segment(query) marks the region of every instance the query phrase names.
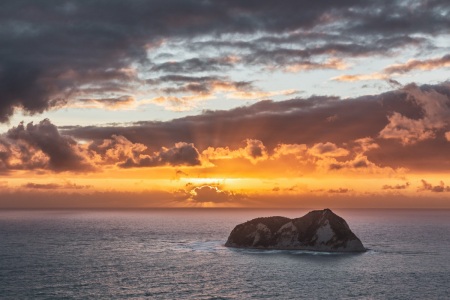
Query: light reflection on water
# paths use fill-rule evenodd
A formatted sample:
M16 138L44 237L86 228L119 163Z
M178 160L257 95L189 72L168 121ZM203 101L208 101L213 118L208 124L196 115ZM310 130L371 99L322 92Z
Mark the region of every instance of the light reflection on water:
M278 250L232 249L222 246L235 225L257 217L277 215L296 217L304 215L308 210L192 210L126 210L122 211L106 210L89 211L79 210L55 211L0 211L0 298L10 299L25 298L45 299L52 298L106 298L208 299L234 299L365 298L385 298L412 299L416 298L445 299L450 291L450 211L384 210L333 210L344 218L370 251L358 254L346 254L292 250Z

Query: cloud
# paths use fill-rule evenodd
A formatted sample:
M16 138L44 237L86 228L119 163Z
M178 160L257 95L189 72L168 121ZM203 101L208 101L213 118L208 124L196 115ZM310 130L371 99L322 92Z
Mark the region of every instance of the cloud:
M446 131L448 132L445 132L445 137L447 141L450 141L450 131Z
M324 144L320 143L313 146L308 152L312 156L317 169L325 173L332 172L351 172L357 174L361 174L365 173L370 174L391 174L404 172L401 168L397 168L393 166L385 166L375 163L368 158L368 153L376 149L379 149L379 145L375 143L373 139L369 138L364 138L351 141L349 149L339 148L335 145L330 143ZM320 152L316 152L319 148Z
M184 75L170 74L172 75L167 75L161 76L157 78L151 79L147 79L147 83L150 84L174 83L180 84L191 83L199 84L203 83L207 83L211 82L220 81L225 79L224 77L213 75L215 76L198 76Z
M423 60L417 60L413 59L409 60L405 63L401 64L397 64L391 65L385 68L380 72L376 72L368 74L342 75L331 78L331 80L339 81L352 82L356 81L377 80L387 80L394 83L398 86L398 83L390 78L393 76L399 75L411 72L415 70L427 71L442 68L446 68L450 67L450 55L445 55L439 58L434 58Z
M185 142L180 142L175 144L175 146L171 148L166 148L164 147L159 151L151 155L145 155L141 154L137 157L132 158L128 158L125 162L119 164L119 166L124 168L139 167L152 167L169 165L174 166L197 166L201 165L200 155L198 151L193 144L183 143Z
M330 189L326 192L331 193L338 194L342 194L350 192L351 191L347 188L339 188L337 189Z
M243 99L252 100L277 96L287 96L299 93L299 91L293 89L277 91L264 91L254 86L252 81L231 81L228 77L210 76L195 76L173 75L167 75L156 78L147 80L153 85L159 85L158 92L163 95L151 99L139 102L142 104L147 103L153 103L164 107L169 110L178 111L183 111L190 110L198 106L201 102L212 99L216 99L220 95L226 98L237 99Z
M105 192L88 190L81 189L74 191L59 189L45 189L21 188L19 189L0 190L0 208L13 208L17 209L24 208L128 208L163 207L167 207L179 205L171 192L157 190L140 192L126 192L115 190Z
M416 60L412 59L403 64L398 64L392 65L384 69L384 72L388 74L401 74L410 72L414 70L427 70L427 71L436 69L441 68L446 68L450 67L450 55L446 55L439 58L435 58L424 60Z
M404 184L388 185L383 185L382 188L384 190L400 190L407 189L410 185L410 183L408 182Z
M389 34L409 34L420 31L423 33L437 32L443 32L444 28L448 23L445 17L449 9L444 0L439 0L431 2L397 1L383 2L383 7L374 7L382 4L376 4L366 9L362 8L357 12L351 13L355 18L355 23L351 25L351 31L357 34L362 33L370 34L375 32ZM419 30L417 23L423 24ZM434 14L436 19L431 20Z
M115 110L131 108L137 106L135 98L130 96L122 96L117 98L87 99L77 99L74 103L70 105L71 107L92 108L103 108L109 110Z
M247 145L244 150L247 157L251 160L255 162L262 159L266 159L268 155L267 156L267 151L265 147L262 142L258 140L248 139L246 141Z
M273 159L277 159L281 157L281 156L285 156L292 155L298 159L301 159L306 155L308 147L304 144L280 144L274 149L272 157Z
M45 184L31 183L32 182L22 185L23 188L32 189L56 189L60 187L60 185L59 184L51 183Z
M349 153L349 151L345 149L337 147L335 144L328 142L326 143L319 143L314 145L313 147L308 150L308 153L314 156L323 157L338 157L347 156Z
M205 80L204 78L200 78L198 82L192 81L182 85L178 84L177 88L171 87L162 89L163 92L168 94L181 93L181 92L186 93L210 94L220 92L250 91L256 89L252 86L252 82L246 81L240 81L236 82L232 81L228 81L225 79L221 79Z
M64 183L65 184L53 183L38 183L28 182L30 183L23 184L22 187L28 189L48 190L65 189L72 189L76 190L83 189L87 189L91 187L90 185L80 185L68 182Z
M383 80L388 79L391 77L389 75L380 73L373 73L369 74L365 74L347 75L342 75L331 78L331 80L346 82L364 81L369 80Z
M170 165L175 166L196 166L201 165L200 154L192 143L179 142L170 148L162 147L157 151L152 151L142 143L134 143L123 136L113 134L110 138L82 143L67 135L61 135L57 127L48 120L45 119L37 124L31 123L25 125L21 123L0 136L0 172L6 172L14 170L48 170L58 172L66 171L77 172L90 172L99 170L103 166L117 166L125 168L136 167L153 167Z
M216 187L210 186L199 186L201 187L194 188L191 192L191 197L192 201L199 202L213 202L217 203L226 202L230 201L233 196L233 195L227 192L223 191L222 191Z
M188 74L198 72L224 71L225 70L231 68L236 61L235 57L224 56L226 57L208 58L194 58L188 59L181 61L170 61L155 65L149 69L152 71L170 73L184 73Z
M247 145L248 146L236 149L231 149L228 147L208 148L201 153L205 161L212 162L214 165L223 166L220 162L221 160L246 159L254 164L259 163L263 164L263 168L273 169L285 164L296 168L302 174L330 174L330 172L364 174L387 174L391 175L404 172L402 168L394 168L387 166L380 166L369 160L366 153L379 148L372 138L364 138L346 143L346 148L339 147L335 144L329 142L325 143L318 143L309 145L305 144L278 144L272 149L268 149L261 141L257 140L246 139Z
M348 68L348 64L344 63L342 60L336 59L329 59L328 61L322 62L316 63L318 62L309 62L311 61L304 62L300 62L289 65L285 67L285 71L290 72L297 72L306 70L310 70L329 69L343 70Z
M97 158L97 162L104 164L112 164L123 161L129 159L138 159L141 154L145 152L148 148L144 145L140 143L133 143L126 138L122 136L118 135L112 135L111 138L105 139L96 143L92 143L88 146L90 151L96 154Z
M228 95L233 95L237 93L245 93L257 90L250 81L231 81L228 77L210 76L202 76L167 75L157 78L148 80L153 85L159 85L158 93L163 95L142 101L141 104L152 103L162 106L169 110L176 111L183 111L190 110L196 107L202 102L216 98L216 94L221 93L225 93Z
M378 165L368 159L367 153L380 147L376 144L372 138L363 138L345 143L345 148L339 147L335 144L330 142L324 143L318 143L310 145L302 144L280 144L275 148L271 157L272 160L283 159L284 156L293 156L301 166L302 172L311 172L327 174L331 172L350 172L360 174L367 173L374 174L378 173L387 174L403 171L402 170Z
M198 42L191 45L192 50L198 51L202 49L228 48L232 50L237 49L240 53L240 63L252 66L261 66L267 70L281 70L287 72L293 72L328 69L341 70L348 68L349 64L345 62L345 58L365 57L375 55L382 55L394 54L394 49L410 46L417 47L427 43L427 39L406 36L384 37L367 35L363 37L348 36L344 38L340 35L315 32L295 31L297 32L285 32L282 36L270 34L262 37L246 41L214 40L207 42Z
M229 203L234 203L235 205L240 201L247 198L247 196L239 193L235 193L231 191L227 191L222 189L218 186L212 185L202 185L198 186L194 186L187 190L180 190L176 192L176 197L179 201L186 202L195 203L193 204L202 203L214 203L218 204Z
M281 3L265 0L256 2L175 0L171 1L107 1L79 2L30 1L3 0L1 6L0 20L2 49L0 56L0 121L5 123L17 108L32 114L60 107L85 99L93 99L84 105L103 105L94 99L119 99L123 97L136 97L142 90L149 73L205 73L231 71L238 66L246 68L257 67L296 71L315 68L342 68L340 61L358 56L390 55L408 46L434 48L434 37L442 37L450 26L448 3L443 0L425 1L378 1L369 3L350 0L309 2L288 0ZM406 69L435 67L419 61L408 63ZM170 54L163 55L167 48L172 49L174 45L181 45ZM191 51L191 47L197 47L197 51ZM239 53L238 59L233 53Z
M390 78L385 81L393 88L398 88L402 87L402 84L399 82L391 78Z
M227 147L219 147L217 148L209 147L201 153L209 160L219 160L228 159L243 158L247 159L253 163L264 160L268 159L268 153L266 148L263 143L259 140L251 139L245 139L246 146L235 150L231 150Z
M268 98L281 95L283 96L287 96L297 94L299 93L299 91L294 89L287 89L289 90L271 91L267 92L263 91L236 91L231 93L226 96L227 98L238 99L247 99L251 100L256 99Z
M179 195L168 191L155 190L140 192L126 192L114 190L103 192L87 190L69 192L60 190L32 190L28 189L10 190L0 190L0 208L4 209L57 208L142 208L215 206L228 207L287 208L324 207L338 208L343 206L352 208L384 208L388 207L395 208L423 208L423 203L432 208L449 208L447 194L439 193L419 193L414 197L406 197L402 195L393 195L389 197L377 195L358 195L358 201L354 200L350 193L335 194L319 193L305 197L301 197L297 194L273 193L248 196L240 194L240 198L236 200L217 203L213 202L197 202L187 199L185 191Z
M47 118L37 124L29 123L25 126L22 122L17 126L10 129L7 133L0 137L0 156L1 162L0 166L7 169L32 169L43 168L58 172L63 171L92 171L94 168L88 160L86 159L77 143L72 137L65 135L61 135L57 127L51 123Z
M250 105L228 110L206 111L199 115L181 118L165 122L147 121L138 122L124 126L89 126L61 127L60 130L66 135L79 139L100 143L114 135L121 135L133 143L140 143L151 149L159 149L163 146L170 147L180 141L194 144L198 151L211 160L237 157L246 158L245 153L240 150L247 146L242 144L247 139L260 141L267 150L269 157L288 155L300 158L306 156L309 148L309 156L344 155L347 150L351 156L334 156L335 162L329 157L323 167L331 167L336 170L346 168L368 170L373 167L429 171L448 170L450 164L447 159L450 148L445 133L450 131L449 117L450 85L445 82L440 84L419 86L411 85L382 94L344 99L336 97L320 97L300 98L282 101L263 101ZM336 151L320 153L319 148L333 144ZM427 160L423 160L424 155L428 156Z
M145 102L147 102L156 104L165 108L172 111L187 111L192 109L196 107L201 102L215 98L210 94L203 95L199 94L197 95L183 96L179 97L175 96L161 96L150 99Z
M427 88L422 89L412 83L401 90L407 97L408 101L411 101L421 108L423 112L423 117L416 119L407 117L395 111L388 117L389 123L379 134L381 138L399 140L403 145L413 144L425 140L434 138L437 130L444 128L448 125L448 121L450 117L450 94Z
M443 171L450 167L447 157L450 146L445 134L450 131L449 117L450 113L449 84L445 82L437 85L409 86L383 94L349 99L342 99L335 97L314 97L281 101L262 101L258 103L225 111L206 111L199 115L162 122L138 122L124 126L57 127L46 119L38 123L20 124L0 136L0 171L5 172L16 170L37 170L86 172L114 166L124 167L200 166L226 159L245 159L254 164L275 164L289 156L295 158L296 164L307 172L357 172L392 174L400 170ZM192 79L180 78L183 82ZM429 157L423 161L424 153Z
M159 151L151 151L146 145L139 143L134 143L123 136L113 135L110 139L105 139L100 142L90 144L89 149L96 158L96 164L107 165L116 164L120 167L124 168L139 167L153 167L170 165L175 166L194 166L201 165L200 154L193 144L189 143L179 142L172 147L161 147Z
M437 193L446 192L450 192L450 187L445 185L443 181L440 181L439 185L436 185L434 186L423 179L421 180L422 186L418 188L418 191L429 191Z
M182 177L188 177L189 175L189 174L181 170L177 169L175 172L175 179L180 179Z

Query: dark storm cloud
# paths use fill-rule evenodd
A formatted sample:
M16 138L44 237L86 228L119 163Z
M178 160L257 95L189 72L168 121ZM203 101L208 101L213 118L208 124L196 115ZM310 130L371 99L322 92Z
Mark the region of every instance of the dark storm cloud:
M450 149L449 135L450 129L450 82L419 86L411 84L387 93L348 99L333 97L314 97L276 102L267 100L252 105L224 111L206 111L199 115L162 122L138 122L121 126L117 124L110 126L64 127L58 128L47 119L38 123L20 124L0 136L0 171L37 169L56 171L92 171L106 165L123 167L200 166L204 159L224 156L246 158L255 163L286 155L293 155L321 162L321 167L328 170L347 170L363 172L385 167L393 169L404 168L423 171L446 172L450 167L448 156ZM184 78L181 82L191 80ZM247 145L241 148L244 141Z
M450 11L450 6L447 0L432 0L428 1L380 1L374 2L366 7L347 11L343 15L355 21L349 25L351 31L355 33L370 34L376 33L393 34L410 34L417 33L430 34L447 33L450 26L450 21L449 17Z
M37 124L29 123L25 126L22 122L17 126L12 128L6 133L0 136L0 173L7 173L13 170L31 170L60 172L64 171L77 172L86 172L97 171L103 166L117 166L125 168L136 167L179 166L196 166L201 165L201 158L199 152L192 143L177 142L173 147L159 147L159 151L153 151L143 144L139 143L133 143L123 136L114 135L105 139L86 144L80 143L70 136L60 134L58 128L46 119ZM24 187L37 189L56 188L78 189L83 187L69 183L44 185L31 183Z
M139 142L156 149L162 145L169 146L180 140L193 143L201 149L208 147L223 147L237 145L249 138L262 141L269 149L274 148L279 142L284 144L330 142L339 144L352 140L369 136L376 136L386 125L388 112L396 111L413 118L419 118L422 112L420 107L406 101L406 94L402 93L391 92L375 96L367 96L343 101L337 97L313 97L306 99L295 99L276 102L268 100L262 101L252 105L223 111L206 111L201 115L186 117L165 122L149 121L137 122L126 127L112 126L60 127L65 133L81 139L94 140L102 140L114 134L122 135L134 143Z
M413 37L402 35L398 35L382 37L379 35L369 36L347 35L336 35L334 34L294 32L281 36L278 34L268 35L264 37L243 41L229 39L223 40L213 40L189 43L187 47L192 51L213 51L217 49L229 51L231 53L239 53L239 63L246 65L287 69L293 65L300 64L304 66L303 69L311 70L318 69L335 69L344 68L343 64L339 65L326 63L331 58L349 58L360 57L374 55L392 55L401 48L408 47L421 47L433 48L431 42L423 37Z
M338 168L349 167L356 169L365 168L372 162L382 167L386 166L395 168L404 167L414 170L428 170L443 171L449 168L448 156L450 144L444 136L450 129L447 116L450 111L450 86L447 82L438 85L410 86L378 95L366 96L345 100L334 97L313 97L306 99L295 99L277 102L269 101L262 101L252 105L224 111L206 111L200 115L182 118L164 122L138 122L125 127L117 126L107 126L67 127L61 128L65 134L86 140L102 141L115 134L123 136L133 143L141 143L156 152L161 146L170 147L179 141L193 144L201 152L209 147L227 147L240 148L242 141L255 140L259 141L270 151L280 144L305 144L311 146L319 143L341 145L348 149L369 147L356 142L358 139L371 138L376 145L363 151L367 157L354 158L349 166L338 160L332 167ZM407 143L403 143L406 136L410 137ZM257 155L258 151L251 151L251 155Z
M296 55L305 58L330 53L360 55L385 51L389 51L395 48L406 45L411 46L427 43L427 39L423 37L414 37L402 35L398 35L382 37L378 36L360 36L356 35L344 37L338 34L329 34L322 32L295 32L282 35L276 34L269 34L260 38L251 39L247 41L226 39L227 40L217 40L213 39L205 41L195 41L186 46L193 50L200 50L205 48L212 49L230 50L235 49L253 51L260 51L259 53L264 54L264 50L268 48L277 49L279 54ZM292 45L307 46L302 48L292 49Z
M0 148L0 153L1 165L5 169L31 169L44 168L58 172L63 171L92 171L93 168L86 159L79 151L77 142L71 137L65 135L61 135L57 127L51 123L47 118L37 124L30 123L26 125L22 123L17 126L10 129L4 135L0 136L0 143L3 147ZM17 165L12 164L17 160L21 162Z
M181 40L188 44L195 38L208 36L210 40L223 40L223 35L250 35L281 36L295 32L312 32L311 36L300 35L291 38L294 51L269 39L256 42L256 47L244 54L243 64L258 63L270 65L292 63L311 63L313 67L320 67L321 63L313 56L331 53L346 55L365 55L386 50L390 44L392 49L405 46L404 40L421 35L426 39L444 32L450 27L449 8L448 1L374 1L370 2L353 0L335 1L328 0L314 1L241 1L231 0L209 1L184 0L162 1L117 0L69 1L44 0L40 1L3 0L0 4L0 122L6 121L13 113L15 108L21 108L30 113L38 113L50 108L62 106L76 98L117 98L130 94L135 84L143 83L138 73L128 72L131 66L146 70L165 72L186 72L221 71L233 67L234 61L226 59L226 55L216 58L206 57L204 49L199 52L199 56L184 60L150 62L146 54L159 48L164 41ZM336 38L320 37L320 32L330 32ZM300 62L292 58L295 54L302 58ZM106 96L109 92L115 92L114 97ZM230 52L236 52L237 43ZM260 47L265 43L271 47Z
M341 41L334 42L330 41L322 41L323 45L315 46L310 46L298 49L292 49L292 47L283 47L277 46L272 49L268 49L269 45L256 43L246 55L243 55L243 60L249 64L272 65L287 66L298 63L311 64L314 62L314 58L327 55L331 55L339 57L353 57L375 55L383 54L384 55L391 53L400 47L411 46L416 46L427 42L422 38L414 38L402 36L397 36L392 38L369 38L371 37L357 38L349 37L345 42ZM301 41L297 41L299 44Z

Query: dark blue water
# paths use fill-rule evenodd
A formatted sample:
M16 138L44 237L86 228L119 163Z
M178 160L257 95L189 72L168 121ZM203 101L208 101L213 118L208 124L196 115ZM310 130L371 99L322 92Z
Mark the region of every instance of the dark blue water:
M266 251L229 249L222 246L234 225L259 216L283 215L289 217L298 217L306 214L307 210L204 210L85 211L81 210L53 211L0 211L0 299L100 298L111 299L307 299L450 299L450 210L333 210L344 218L370 251L362 254L337 254L296 251Z

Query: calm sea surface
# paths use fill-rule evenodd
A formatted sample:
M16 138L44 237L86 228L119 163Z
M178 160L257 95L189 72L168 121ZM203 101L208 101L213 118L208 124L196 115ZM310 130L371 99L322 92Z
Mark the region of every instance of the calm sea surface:
M277 215L296 217L304 215L308 210L203 210L94 210L0 211L0 299L53 299L68 298L87 299L91 298L118 299L297 299L450 299L450 210L333 210L346 219L351 228L370 251L362 254L337 254L296 251L266 251L231 249L222 246L235 225L256 217Z

